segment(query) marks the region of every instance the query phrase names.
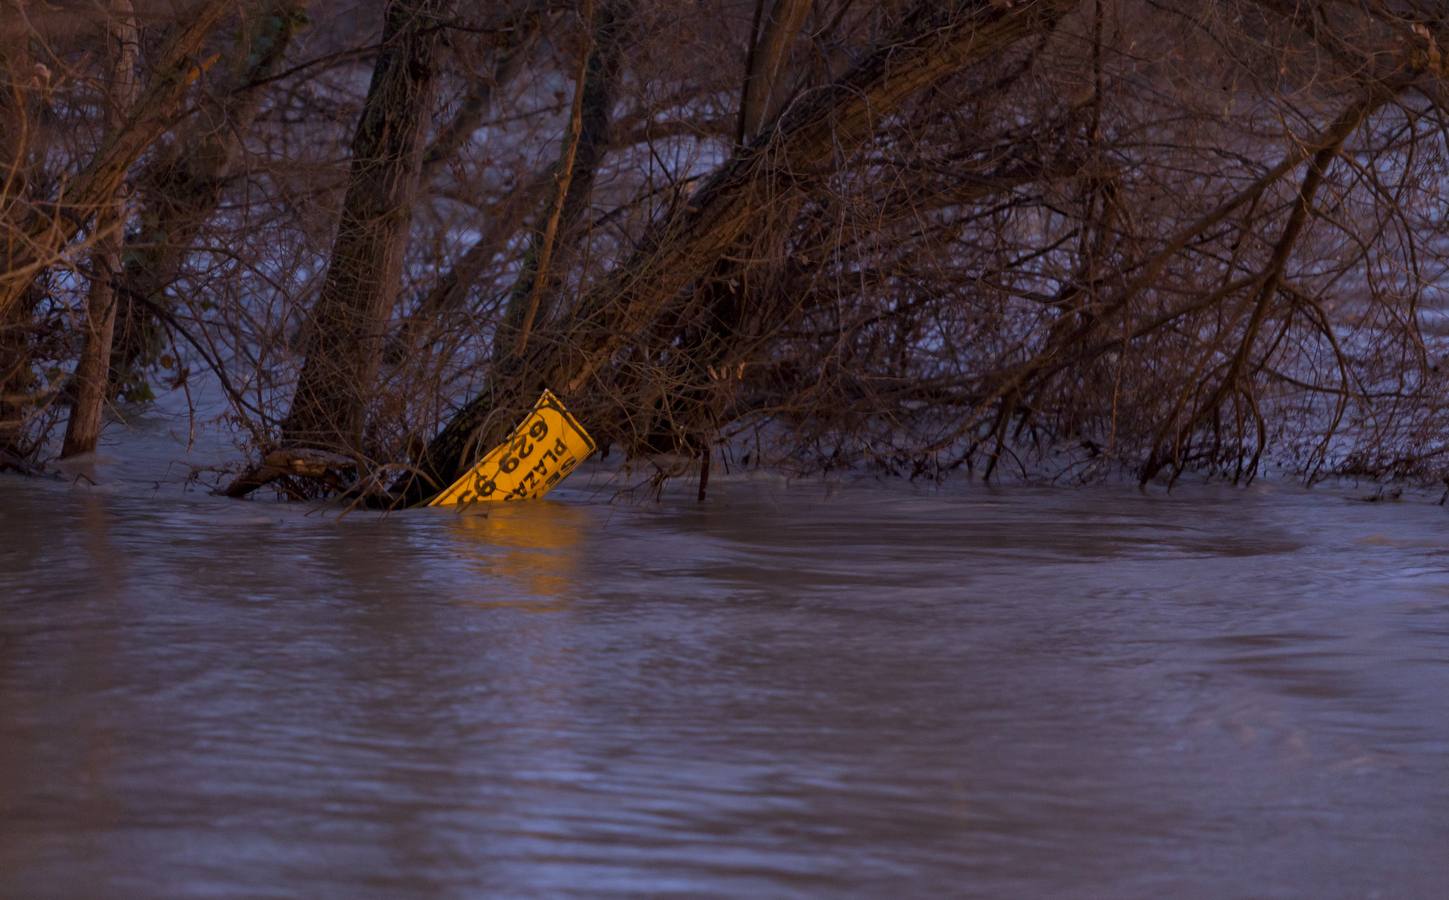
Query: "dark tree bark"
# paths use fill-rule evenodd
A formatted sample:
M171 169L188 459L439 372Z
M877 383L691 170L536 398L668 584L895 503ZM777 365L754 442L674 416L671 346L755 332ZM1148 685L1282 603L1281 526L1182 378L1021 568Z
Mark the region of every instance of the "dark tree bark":
M386 9L383 44L353 140L350 176L329 267L307 328L306 358L281 435L284 443L342 452L359 452L367 401L380 365L384 333L399 286L414 201L417 193L426 125L431 107L437 62L443 31L439 22L451 11L451 0L393 0Z
M677 295L711 271L770 206L809 188L811 173L827 169L838 154L850 154L871 136L879 117L888 115L907 99L970 64L1000 52L1027 36L1041 34L1077 5L1077 0L1028 0L1009 4L993 0L956 0L948 3L927 1L915 7L906 30L889 39L832 85L793 104L772 130L734 153L681 209L654 228L636 252L585 295L567 324L523 355L510 358L486 391L461 408L429 445L417 472L393 486L399 502L416 503L456 479L482 448L498 441L545 386L573 397L642 329L648 328Z

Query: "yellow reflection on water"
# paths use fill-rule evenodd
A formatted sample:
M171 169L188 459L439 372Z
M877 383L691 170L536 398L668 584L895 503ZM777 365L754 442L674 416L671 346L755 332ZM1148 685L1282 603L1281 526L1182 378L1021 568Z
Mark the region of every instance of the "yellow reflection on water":
M578 586L579 552L591 519L586 511L574 506L540 500L527 502L488 505L486 509L474 506L453 516L450 531L463 553L480 573L495 578L502 577L521 590L519 598L503 601L478 601L479 605L548 609L574 594Z

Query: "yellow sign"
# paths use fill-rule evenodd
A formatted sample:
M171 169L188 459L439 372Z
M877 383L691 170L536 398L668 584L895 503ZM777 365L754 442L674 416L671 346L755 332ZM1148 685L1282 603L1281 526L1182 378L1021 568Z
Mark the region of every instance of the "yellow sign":
M533 409L503 444L490 451L470 470L427 505L436 506L541 498L596 449L594 441L551 391L545 390Z

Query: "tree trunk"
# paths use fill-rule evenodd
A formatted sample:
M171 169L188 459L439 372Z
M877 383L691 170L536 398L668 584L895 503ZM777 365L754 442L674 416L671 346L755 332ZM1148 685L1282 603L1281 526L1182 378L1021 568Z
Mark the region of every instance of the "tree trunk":
M780 83L784 61L791 41L802 28L812 0L775 0L768 18L764 22L758 38L752 37L742 95L737 140L741 145L756 136L764 123L774 111L773 101L780 95ZM766 0L756 0L762 4Z
M767 272L756 278L754 270L778 268L788 254L787 234L806 198L802 191L773 205L771 209L695 288L691 301L706 312L693 326L668 328L671 337L678 340L681 351L673 354L667 377L650 379L640 368L627 375L627 386L615 396L638 396L638 405L619 416L641 440L625 448L655 454L680 454L701 460L701 484L705 481L717 410L727 393L699 384L693 373L733 371L737 361L730 357L747 351L746 318L762 316L762 303L770 300L760 285L771 280ZM757 136L777 110L782 96L786 56L811 7L810 0L775 0L769 13L757 27L748 53L739 109L737 143L741 146ZM765 0L758 0L756 18L764 15Z
M622 53L623 30L632 13L632 0L615 0L604 5L594 26L593 46L587 58L583 90L577 96L562 161L519 183L510 194L492 208L481 236L442 274L400 326L389 347L389 359L396 359L424 340L426 335L447 329L447 319L458 312L472 288L493 258L505 248L533 208L551 196L554 239L536 234L524 256L520 274L509 292L503 323L494 336L494 356L501 359L512 350L536 284L541 293L552 280L536 278L540 243L552 243L555 248L566 246L573 228L587 211L598 166L612 144L612 114ZM454 121L429 148L428 159L460 128ZM534 315L534 324L547 318L548 310L541 302ZM520 55L519 47L507 49L508 65Z
M430 444L419 465L421 477L410 476L394 486L401 502L417 502L456 479L481 448L498 440L544 387L575 396L634 334L648 327L680 292L709 272L771 205L808 188L810 173L830 168L833 158L856 151L874 132L876 119L894 112L906 99L971 64L1001 51L1027 36L1042 33L1078 4L1076 0L1033 0L1008 5L994 0L926 0L915 8L906 31L892 37L833 84L791 105L774 129L734 153L680 210L654 228L638 249L584 296L564 332L508 361L487 391L464 406Z
M91 228L96 237L91 250L91 282L86 304L86 338L75 371L75 397L72 402L60 454L62 458L93 451L101 434L101 414L106 404L107 374L110 370L111 340L116 330L116 293L113 285L121 260L121 233L126 223L126 195L124 187L119 187L110 203L96 212L95 225ZM137 94L136 67L140 53L141 32L136 28L136 13L129 0L111 0L111 19L108 26L111 55L111 80L107 127L122 128Z
M594 22L592 0L585 0L585 15L592 33L592 44L576 83L573 110L555 176L557 191L542 228L536 231L523 260L522 270L510 294L505 318L494 340L495 360L522 353L536 324L547 319L551 311L544 302L549 292L552 259L561 234L567 236L588 209L596 173L611 144L612 111L621 64L623 30L629 18L632 0L607 1Z
M25 421L33 406L28 333L32 309L39 293L37 278L52 265L99 211L111 207L129 169L166 129L188 90L202 70L192 59L208 34L233 5L225 0L209 0L192 11L185 25L177 29L159 55L154 74L120 126L109 130L98 151L76 177L61 186L57 199L42 204L30 198L25 176L12 177L28 166L23 157L35 150L22 146L32 117L31 82L40 75L21 72L5 86L7 97L0 105L4 126L0 131L22 141L17 155L5 154L19 166L6 186L6 197L19 199L8 206L21 210L4 223L4 259L0 263L0 457L23 461L33 448L25 444Z
M284 443L344 452L359 452L367 401L380 364L384 333L399 286L413 203L417 192L425 131L432 101L436 61L444 30L437 23L448 13L452 0L393 0L386 9L383 43L353 141L349 180L329 266L308 326L306 357L282 433Z
M219 204L225 183L234 170L243 140L260 110L262 91L254 85L274 73L303 22L306 0L260 0L239 41L238 54L230 75L221 79L218 101L204 104L194 121L186 123L186 139L178 137L145 166L138 178L139 230L127 238L122 254L125 265L119 276L116 337L111 359L112 381L109 394L147 400L149 392L143 369L158 351L160 329L151 306L164 303L164 290L174 279L192 244Z

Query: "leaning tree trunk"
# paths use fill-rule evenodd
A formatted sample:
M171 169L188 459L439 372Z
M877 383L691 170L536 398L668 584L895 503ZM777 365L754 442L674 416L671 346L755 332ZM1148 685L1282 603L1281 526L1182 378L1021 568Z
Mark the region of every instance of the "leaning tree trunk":
M109 364L117 310L114 280L120 267L121 235L125 220L125 191L119 186L108 204L97 211L92 229L94 235L83 347L74 376L75 390L61 453L62 458L94 451L98 441L107 394ZM138 95L137 70L140 37L131 0L112 0L108 34L112 63L107 114L108 129L124 128L126 114Z
M770 13L761 26L759 35L752 35L741 97L737 142L743 144L756 136L764 123L773 112L781 94L780 84L791 41L801 31L812 0L774 0ZM763 11L764 0L758 0L757 16Z
M702 499L717 419L716 408L728 393L700 385L693 373L734 371L735 356L749 351L749 342L745 339L746 317L762 313L761 269L777 268L787 255L787 234L806 198L803 191L792 197L773 204L737 246L725 254L718 265L697 284L689 305L697 310L695 324L684 324L689 317L665 315L658 330L677 340L681 352L671 353L664 377L652 377L647 367L633 366L615 396L638 396L637 406L618 412L617 422L604 425L604 436L623 438L631 431L635 440L625 448L654 454L683 454L699 458ZM785 100L786 60L811 8L811 0L773 0L766 13L766 0L758 0L740 97L736 140L740 147L759 136Z
M414 473L393 486L397 502L416 503L458 478L480 449L500 439L544 387L574 396L639 332L648 327L678 294L709 273L759 219L766 207L808 188L807 174L829 168L834 160L857 150L872 134L879 118L889 115L907 99L969 65L1005 50L1026 36L1044 33L1077 4L1079 0L1026 0L1010 4L997 0L923 0L907 19L907 29L892 37L829 87L793 103L772 130L734 153L680 210L654 228L637 251L584 296L570 322L547 342L537 342L526 354L510 358L484 393L467 403L432 441Z
M613 0L604 4L595 17L592 0L584 0L584 16L592 34L592 44L576 81L574 99L567 133L555 174L556 192L541 228L535 232L522 263L520 274L511 290L504 319L494 339L494 359L523 353L535 326L547 320L551 312L544 302L551 294L553 259L587 210L598 168L610 147L612 112L622 58L624 29L630 17L632 0Z
M351 169L329 267L307 327L306 357L282 432L283 443L334 451L359 452L367 402L380 364L384 333L400 284L413 204L417 193L426 125L432 101L437 58L444 30L439 23L451 6L451 0L393 0L386 9L382 47L353 140Z

